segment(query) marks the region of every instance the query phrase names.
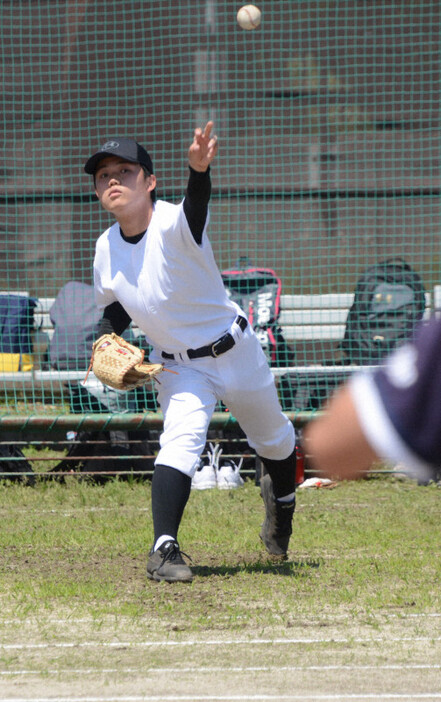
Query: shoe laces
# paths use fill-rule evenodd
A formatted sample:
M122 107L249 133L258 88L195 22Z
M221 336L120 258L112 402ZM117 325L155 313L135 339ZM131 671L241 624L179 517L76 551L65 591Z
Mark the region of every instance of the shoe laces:
M184 556L191 561L191 557L187 554L180 550L178 542L170 541L160 547L159 551L160 550L162 557L161 567L166 561L184 563L182 556Z
M243 458L242 456L236 465L235 461L232 459L225 459L224 461L219 468L220 471L223 468L231 469L229 470L234 473L239 473L243 463Z

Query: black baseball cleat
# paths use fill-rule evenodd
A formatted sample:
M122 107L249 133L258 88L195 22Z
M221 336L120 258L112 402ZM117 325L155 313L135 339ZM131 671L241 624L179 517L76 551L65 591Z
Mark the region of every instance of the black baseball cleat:
M186 554L180 551L178 541L168 541L163 544L155 551L150 552L147 564L147 577L155 581L178 582L191 582L194 577L190 568L184 561L182 556L190 557Z
M295 498L289 502L280 502L275 499L271 477L267 474L261 478L260 485L261 496L264 502L266 513L265 518L260 533L260 537L268 551L272 555L286 558L289 541L292 531L292 522L295 509Z

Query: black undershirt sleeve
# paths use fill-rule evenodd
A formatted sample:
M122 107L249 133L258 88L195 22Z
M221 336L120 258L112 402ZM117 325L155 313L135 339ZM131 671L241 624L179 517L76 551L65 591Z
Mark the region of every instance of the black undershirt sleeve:
M202 244L202 236L207 217L209 200L211 195L211 188L210 167L204 172L198 172L189 167L190 173L183 205L185 215L191 231L197 244Z
M102 319L100 320L98 328L98 338L102 335L114 332L120 336L128 327L131 321L130 317L120 303L117 301L105 307Z

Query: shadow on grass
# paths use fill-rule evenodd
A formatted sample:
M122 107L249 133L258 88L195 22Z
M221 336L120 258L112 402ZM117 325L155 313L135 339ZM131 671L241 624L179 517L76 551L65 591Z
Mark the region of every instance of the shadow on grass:
M276 575L283 575L293 577L304 577L308 575L312 569L319 568L321 563L317 560L292 561L288 560L284 561L274 561L268 560L260 560L254 563L245 563L232 566L228 565L214 566L192 566L193 575L201 577L222 576L232 576L240 574L251 574L255 573Z

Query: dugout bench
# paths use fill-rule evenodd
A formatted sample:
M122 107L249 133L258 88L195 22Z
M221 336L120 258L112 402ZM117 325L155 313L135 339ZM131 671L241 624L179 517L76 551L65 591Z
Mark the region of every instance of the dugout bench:
M341 363L338 353L338 343L343 339L347 315L354 298L354 293L330 293L326 294L286 294L281 296L281 310L279 322L284 338L293 349L296 364L285 367L271 368L276 378L287 373L305 376L331 376L337 373L343 377L357 370L359 366ZM60 370L47 368L46 352L54 331L50 317L50 310L56 298L42 297L37 299L35 310L35 329L34 368L29 371L0 373L0 392L33 390L35 396L47 397L50 392L60 397L67 382L82 382L88 370L80 371ZM436 285L431 293L426 293L426 305L425 318L441 313L441 285ZM140 334L138 328L132 327L135 337ZM28 292L10 292L10 294L28 295ZM4 419L0 418L0 432Z
M354 297L353 293L329 293L325 294L286 294L281 296L281 310L279 322L284 338L294 351L296 361L294 365L272 369L278 382L287 377L308 383L308 379L321 379L332 388L360 367L342 363L338 356L338 343L343 339L346 318ZM114 431L152 432L156 443L162 426L162 414L156 411L130 412L113 412L52 414L34 410L32 415L20 415L13 412L0 414L0 442L12 440L24 445L31 442L43 445L57 445L60 449L65 448L68 432L91 432L95 434ZM56 397L61 403L66 396L71 383L82 383L87 371L66 371L46 368L47 349L54 331L50 317L50 310L55 298L42 297L38 299L35 309L35 330L34 367L31 371L0 373L0 387L2 394L13 393L50 403ZM231 431L237 423L227 412L219 411L214 413L210 429L219 438ZM425 318L441 313L441 285L436 285L431 293L426 293L426 305ZM300 428L311 419L317 410L303 410L294 406L284 410L296 427ZM244 452L238 442L238 455ZM140 333L138 329L132 328L135 336ZM92 373L89 382L95 382Z

